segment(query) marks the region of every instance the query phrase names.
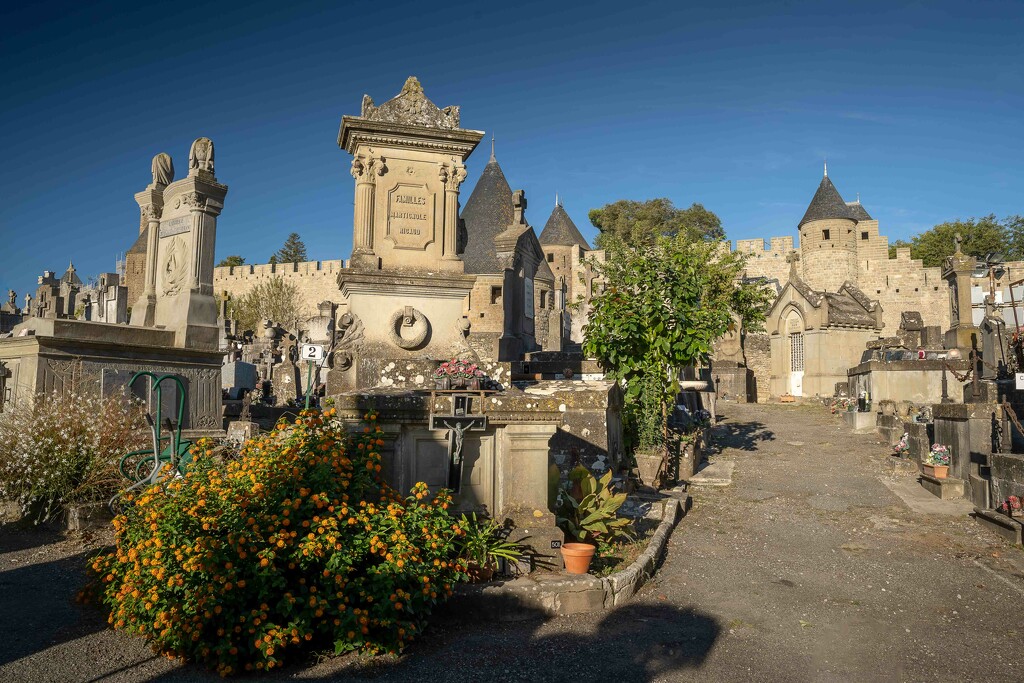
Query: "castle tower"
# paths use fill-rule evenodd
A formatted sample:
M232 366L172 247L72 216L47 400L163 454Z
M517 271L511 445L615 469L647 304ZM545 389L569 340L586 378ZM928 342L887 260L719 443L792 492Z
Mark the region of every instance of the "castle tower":
M853 210L846 203L828 177L826 168L822 180L798 226L800 236L801 268L801 277L813 289L836 293L845 281L857 282L857 219Z
M546 258L555 280L555 289L558 300L557 307L563 308L574 303L580 298L589 300L590 292L585 291L584 284L578 276L580 265L591 248L575 224L564 209L560 200L556 199L555 206L539 237ZM586 314L581 311L571 315L569 335L573 342L582 342L583 338L582 328L586 321Z

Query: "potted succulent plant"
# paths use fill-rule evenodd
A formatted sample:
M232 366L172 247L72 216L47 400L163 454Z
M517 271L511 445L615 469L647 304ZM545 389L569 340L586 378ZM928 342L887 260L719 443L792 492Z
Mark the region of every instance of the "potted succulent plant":
M947 478L950 461L950 455L948 447L942 444L934 443L922 466L922 471L927 475L942 479Z
M631 537L629 529L632 521L628 518L619 518L616 513L626 499L626 493L615 493L611 486L611 469L598 480L584 466L578 466L570 472L568 486L561 491L557 519L559 525L571 541L562 544L561 550L567 574L586 574L598 545L618 539Z
M468 564L468 573L472 582L477 583L490 581L504 562L517 562L522 555L521 545L507 540L507 534L503 526L493 519L478 520L474 511L469 518L463 513L458 524L465 532L460 541L460 556L466 559Z

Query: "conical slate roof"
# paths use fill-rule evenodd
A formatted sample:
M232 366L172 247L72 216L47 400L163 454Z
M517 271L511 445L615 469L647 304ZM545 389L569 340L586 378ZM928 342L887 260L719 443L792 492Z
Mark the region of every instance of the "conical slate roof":
M496 257L494 238L513 222L513 198L511 189L496 159L492 156L482 173L462 212L462 218L466 231L466 244L462 255L467 273L499 273L503 269Z
M845 202L826 174L822 180L808 208L797 227L802 227L805 223L817 220L843 218L856 221L857 219L851 209Z
M572 246L577 245L588 251L591 248L574 223L560 203L557 203L539 237L541 245L559 245Z
M846 203L856 221L868 220L872 220L872 218L866 210L859 201Z

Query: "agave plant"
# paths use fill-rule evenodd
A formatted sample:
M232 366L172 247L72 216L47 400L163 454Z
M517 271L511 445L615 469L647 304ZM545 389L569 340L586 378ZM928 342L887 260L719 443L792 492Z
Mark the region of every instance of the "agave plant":
M459 521L459 525L465 532L460 545L460 555L480 568L485 569L497 569L497 561L501 559L511 562L517 561L523 555L522 546L506 539L506 534L501 524L492 519L478 520L474 511L469 519L464 513Z
M606 472L600 479L596 479L585 467L579 466L570 472L568 490L563 490L557 517L557 522L567 534L578 541L596 544L606 543L621 538L631 538L629 518L618 518L617 512L626 499L626 493L615 493L611 487L611 471Z

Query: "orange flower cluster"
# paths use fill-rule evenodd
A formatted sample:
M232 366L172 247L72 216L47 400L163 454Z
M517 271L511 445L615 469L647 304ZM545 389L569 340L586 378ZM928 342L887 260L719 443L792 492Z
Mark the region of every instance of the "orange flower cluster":
M206 663L224 675L279 667L288 655L313 649L357 650L369 653L399 652L421 631L432 608L451 594L453 583L466 578L464 560L458 559L457 536L461 531L450 514L451 496L444 490L435 496L420 482L404 500L380 478L382 433L371 413L366 416L371 426L355 436L348 433L331 411L305 411L292 423L281 422L272 432L246 443L237 459L217 464L210 443L199 442L193 464L184 478L140 492L115 521L116 550L94 559L95 593L110 610L109 621L116 628L144 636L163 655Z

